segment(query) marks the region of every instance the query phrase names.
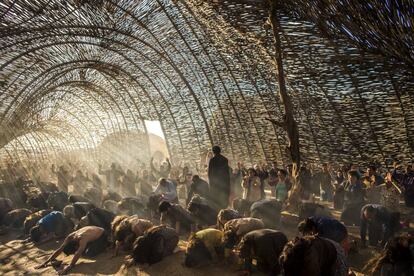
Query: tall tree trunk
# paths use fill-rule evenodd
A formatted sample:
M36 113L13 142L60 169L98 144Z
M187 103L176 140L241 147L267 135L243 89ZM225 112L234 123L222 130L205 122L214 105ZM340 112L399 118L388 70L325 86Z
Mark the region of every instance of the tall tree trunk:
M279 92L279 96L283 106L285 114L284 115L283 122L278 123L273 120L271 120L273 123L284 128L287 133L288 138L289 142L289 150L293 165L292 174L295 178L298 174L300 163L299 134L297 123L295 122L293 112L293 106L290 97L287 92L286 88L283 65L282 50L281 41L279 33L280 29L280 24L279 19L277 15L277 0L269 0L270 7L269 14L270 22L272 27L275 43L276 54L275 58L277 65Z

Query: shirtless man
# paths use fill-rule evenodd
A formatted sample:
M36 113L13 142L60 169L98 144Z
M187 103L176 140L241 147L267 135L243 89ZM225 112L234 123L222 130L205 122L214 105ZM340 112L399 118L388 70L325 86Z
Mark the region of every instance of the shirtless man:
M61 246L42 264L34 268L37 269L44 268L48 263L54 261L63 251L66 255L75 254L71 261L69 265L65 267L63 266L61 270L57 271L60 275L65 274L74 267L76 263L83 253L86 257L94 257L105 250L108 245L108 241L104 229L99 227L93 226L86 226L68 235Z

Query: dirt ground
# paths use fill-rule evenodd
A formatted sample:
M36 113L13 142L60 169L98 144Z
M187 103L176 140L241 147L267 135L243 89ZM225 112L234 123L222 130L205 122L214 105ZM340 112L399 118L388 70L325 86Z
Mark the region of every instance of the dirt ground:
M123 265L125 254L111 259L112 252L110 248L104 253L99 255L95 260L81 258L78 263L69 275L146 275L191 276L195 275L206 276L221 275L219 276L237 275L237 265L214 264L195 269L190 269L183 266L185 245L184 236L179 245L175 254L166 258L159 263L148 267L136 267L127 268ZM57 275L56 270L52 267L37 270L33 268L43 262L59 245L62 241L53 241L36 246L31 243L24 243L17 238L21 233L16 230L4 235L0 235L0 275ZM361 271L361 268L366 264L367 260L377 253L376 249L371 248L360 250L355 253L350 254L348 259L350 267L356 272ZM280 230L287 234L289 238L294 238L297 234L296 227L298 220L294 215L284 214L283 219L283 226ZM359 231L357 227L348 227L350 235L357 237ZM67 265L73 256L66 257L62 253L59 259ZM258 272L253 275L261 275Z

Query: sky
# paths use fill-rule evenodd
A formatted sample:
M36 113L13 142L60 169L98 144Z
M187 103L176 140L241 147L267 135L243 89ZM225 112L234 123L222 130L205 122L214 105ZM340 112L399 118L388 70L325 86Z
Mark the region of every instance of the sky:
M163 132L159 121L151 121L145 120L145 124L147 128L148 132L159 136L163 139L166 139L164 138L164 134Z

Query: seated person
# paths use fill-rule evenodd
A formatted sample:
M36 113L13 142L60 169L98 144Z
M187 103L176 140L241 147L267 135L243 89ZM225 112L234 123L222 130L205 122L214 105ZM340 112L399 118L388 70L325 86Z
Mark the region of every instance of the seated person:
M129 216L117 217L116 221L114 221L113 227L113 231L112 236L115 243L115 256L117 256L119 252L120 247L122 246L124 250L128 250L132 249L133 242L137 239L136 238L143 235L145 231L152 227L154 225L150 221L143 219L139 219L137 215Z
M87 213L86 216L82 217L77 227L77 229L79 229L86 226L95 226L103 228L106 232L108 235L111 231L111 224L114 218L115 218L115 214L107 210L100 208L94 208Z
M345 252L348 252L349 248L348 231L344 224L337 220L332 218L324 217L309 217L303 221L298 225L298 229L304 236L311 235L315 235L332 240L340 244L344 248Z
M233 219L242 218L242 216L236 210L229 208L225 209L220 210L217 216L217 227L219 230L223 230L226 222Z
M178 243L179 237L176 231L172 228L168 227L164 225L155 226L147 230L143 236L138 237L134 243L133 250L132 259L129 264L135 263L139 264L143 264L147 263L151 265L160 261L165 257L172 254Z
M389 239L393 237L394 234L398 229L400 221L399 222L400 214L397 212L391 212L384 207L380 205L372 204L368 204L363 206L361 210L361 220L360 235L363 246L365 247L367 230L369 235L369 245L376 246L381 239L381 246L384 246Z
M300 202L299 207L298 214L300 219L302 220L312 216L325 217L331 217L331 215L329 209L322 205L316 203L308 202Z
M285 276L309 276L332 275L348 275L348 268L345 261L345 254L342 255L337 251L340 246L336 247L333 241L316 236L306 236L302 238L296 238L295 240L288 242L284 248L279 260Z
M64 274L74 267L76 263L82 254L88 257L94 257L103 252L109 244L107 237L103 228L98 227L94 226L87 226L76 231L68 235L61 246L42 264L36 267L36 269L43 268L50 262L54 261L60 254L62 252L66 255L75 254L68 266L62 268L59 272L59 274Z
M72 222L64 216L62 212L57 211L53 211L48 214L39 220L37 224L30 230L30 240L36 243L40 241L43 236L50 236L44 241L51 239L50 235L53 234L58 238L61 238L69 232L72 231L74 226Z
M224 230L223 243L226 248L232 248L238 244L244 235L253 230L263 229L264 227L262 220L254 218L240 218L238 219L234 219L227 222L224 226Z
M185 266L192 267L208 263L214 260L221 260L224 256L224 248L222 244L223 232L216 229L209 228L197 232L190 237L187 247L185 257Z
M192 175L192 182L187 196L187 200L186 204L188 205L189 202L194 195L197 194L204 198L208 199L209 197L209 186L207 182L199 177L198 175L194 175L193 177Z
M263 199L252 204L250 208L250 217L261 219L265 225L266 228L276 229L280 222L282 206L282 202L274 199Z
M250 273L252 269L252 261L256 259L258 270L269 275L279 275L280 271L280 267L277 261L285 245L288 241L286 235L279 231L268 229L261 229L259 230L255 230L245 234L238 246L239 252L239 256L244 262L245 267Z
M217 215L218 213L205 198L203 198L198 195L194 195L191 199L188 205L187 209L195 219L198 227L204 226L208 227L214 225L216 222Z
M185 233L190 233L192 230L195 223L192 217L190 212L185 209L178 204L170 203L166 201L162 201L159 206L159 212L161 213L160 224L165 224L169 220L169 225L175 229L178 234Z
M176 187L173 182L164 178L161 178L154 192L154 194L160 196L160 200L162 201L166 201L172 203L178 203L177 191Z

